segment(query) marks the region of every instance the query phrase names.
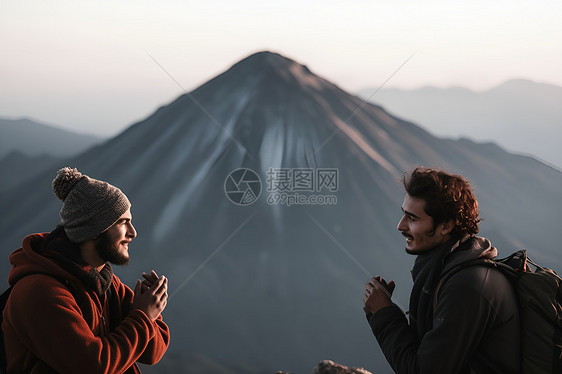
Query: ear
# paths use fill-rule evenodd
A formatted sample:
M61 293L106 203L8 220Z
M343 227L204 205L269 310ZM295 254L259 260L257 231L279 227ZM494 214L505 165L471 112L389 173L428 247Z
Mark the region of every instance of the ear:
M439 231L443 237L444 236L449 235L453 230L455 226L454 221L452 220L446 220L448 221L444 221L441 225L442 226L439 230Z

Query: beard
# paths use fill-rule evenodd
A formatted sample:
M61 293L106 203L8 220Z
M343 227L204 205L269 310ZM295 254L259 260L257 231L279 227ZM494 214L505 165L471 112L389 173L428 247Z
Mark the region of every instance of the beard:
M405 252L410 255L416 255L425 254L432 251L433 250L439 246L440 245L436 245L436 246L423 249L419 250L411 250L406 247L405 248ZM431 230L424 233L427 238L433 238L435 234L436 226L435 228L435 224ZM402 233L403 237L410 238L414 240L414 236L408 234Z
M432 251L438 247L434 247L422 250L409 250L406 246L405 251L406 253L410 255L417 255L424 254L428 253Z
M127 265L129 262L129 256L126 255L119 252L119 243L112 242L106 232L103 232L99 237L95 244L95 248L99 256L104 262L108 262L115 265Z

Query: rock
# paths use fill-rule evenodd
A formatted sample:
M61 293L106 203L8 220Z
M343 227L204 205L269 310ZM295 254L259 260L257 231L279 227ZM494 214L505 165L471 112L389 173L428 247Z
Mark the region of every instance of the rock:
M313 370L313 374L372 374L372 373L362 368L358 368L348 367L335 363L330 360L324 360L319 362Z

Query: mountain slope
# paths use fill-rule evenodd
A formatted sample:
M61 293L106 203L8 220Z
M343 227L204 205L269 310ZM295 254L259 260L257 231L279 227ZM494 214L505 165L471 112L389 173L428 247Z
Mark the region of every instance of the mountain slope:
M506 254L525 245L537 259L562 269L557 246L560 226L555 218L561 209L562 174L534 159L513 155L492 144L478 144L468 140L455 141L436 138L418 126L392 116L376 105L368 104L310 72L308 68L277 54L262 51L245 59L192 92L182 96L109 141L67 161L89 175L118 185L132 201L133 221L139 234L131 246L132 265L116 271L130 286L142 271L154 269L170 278L170 300L164 316L172 328L173 341L170 350L175 355L193 351L229 362L307 373L319 360L329 359L351 366L362 366L374 372L390 371L364 320L361 302L364 285L371 275L380 274L397 282L396 301L406 307L411 284L409 272L413 258L405 254L403 238L396 230L403 194L399 181L403 172L418 164L441 167L464 174L474 182L485 219L482 231ZM46 170L30 183L2 195L0 210L11 213L1 218L1 247L6 255L17 247L25 233L51 229L56 225L60 204L49 189L56 170ZM338 170L338 186L317 186L318 191L266 191L275 180L272 168ZM225 193L225 179L237 168L250 168L261 177L262 193L254 204L242 206L230 202ZM270 205L277 193L336 196L336 204Z
M47 155L33 156L28 156L18 151L14 151L0 159L0 194L8 190L48 168L51 169L61 161L61 158Z

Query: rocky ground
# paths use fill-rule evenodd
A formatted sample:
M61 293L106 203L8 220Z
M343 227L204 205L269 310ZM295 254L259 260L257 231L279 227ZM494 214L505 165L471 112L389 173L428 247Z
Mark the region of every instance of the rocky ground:
M329 360L325 360L318 363L313 369L312 374L372 374L372 373L362 368L346 367L348 366L341 365ZM292 373L288 373L280 371L274 374L294 374Z

